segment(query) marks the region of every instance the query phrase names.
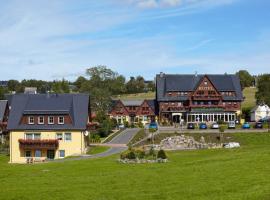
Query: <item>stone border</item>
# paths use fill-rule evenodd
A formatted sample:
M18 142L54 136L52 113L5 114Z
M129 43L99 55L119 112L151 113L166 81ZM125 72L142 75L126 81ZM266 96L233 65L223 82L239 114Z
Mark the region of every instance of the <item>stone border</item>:
M167 163L168 161L168 159L159 159L161 158L154 160L138 159L118 159L119 164L120 163L127 164L137 164L152 163Z

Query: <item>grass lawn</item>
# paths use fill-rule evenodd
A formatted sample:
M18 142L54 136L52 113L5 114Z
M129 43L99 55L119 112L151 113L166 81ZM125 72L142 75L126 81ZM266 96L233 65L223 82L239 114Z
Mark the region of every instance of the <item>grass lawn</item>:
M114 99L129 100L139 100L150 99L154 99L155 97L155 92L145 92L147 93L142 93L130 94L118 95L113 97Z
M255 94L256 92L256 88L246 88L243 90L243 94L245 98L244 102L242 104L242 108L253 108L256 104Z
M110 149L110 147L106 146L90 146L89 151L86 153L92 155L102 153Z
M238 200L242 199L249 200L253 199L260 200L270 200L270 134L256 134L245 133L243 134L232 134L233 140L241 142L241 148L235 149L199 150L171 152L168 153L170 162L162 164L120 164L116 162L118 155L105 158L101 158L77 161L69 161L61 163L53 163L30 165L12 165L8 164L8 157L4 156L0 156L0 178L1 186L0 199L65 199L118 200L126 199L131 200L145 199L150 200L164 199L169 200L176 200L180 199L191 200L207 200L211 199L226 200Z

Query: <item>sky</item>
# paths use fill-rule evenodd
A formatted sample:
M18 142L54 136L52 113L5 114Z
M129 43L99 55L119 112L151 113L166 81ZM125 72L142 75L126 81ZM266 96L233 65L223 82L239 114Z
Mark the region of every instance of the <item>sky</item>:
M127 77L141 75L148 79L153 79L155 75L161 72L168 73L189 74L198 73L202 74L233 73L241 69L246 69L253 74L270 73L270 0L97 0L64 0L60 1L22 0L0 0L0 80L19 79L30 79L59 80L63 78L73 81L80 75L85 75L85 70L91 66L104 65Z

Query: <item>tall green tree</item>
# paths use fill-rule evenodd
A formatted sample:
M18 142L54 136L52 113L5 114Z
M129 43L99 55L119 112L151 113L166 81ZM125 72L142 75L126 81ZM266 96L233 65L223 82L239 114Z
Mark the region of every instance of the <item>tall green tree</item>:
M240 83L243 90L245 87L249 87L254 85L255 80L253 76L246 70L241 70L236 73L239 77L240 79Z
M52 91L55 93L70 93L69 84L69 82L64 79L60 80L62 81L53 81L52 86Z
M257 104L264 103L270 105L270 74L265 74L258 77L257 86L257 91L255 96L256 98Z
M4 88L2 87L0 87L0 100L1 100L5 99L5 95L4 97L5 93Z
M90 93L91 98L92 110L96 112L100 112L105 113L108 111L110 105L111 99L111 95L116 94L118 94L124 91L125 87L125 77L121 76L116 72L110 69L105 66L100 65L98 66L92 67L86 70L86 75L90 78L86 81L83 81L83 83L81 87L81 91Z

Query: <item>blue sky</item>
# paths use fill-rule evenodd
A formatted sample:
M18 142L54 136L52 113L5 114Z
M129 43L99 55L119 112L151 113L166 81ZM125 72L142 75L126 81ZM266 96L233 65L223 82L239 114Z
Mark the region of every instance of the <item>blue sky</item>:
M31 78L49 80L65 78L73 81L78 76L84 74L86 68L98 65L106 65L126 77L142 75L151 80L158 72L173 73L224 73L234 73L240 69L246 69L255 74L270 72L270 0L264 0L115 0L75 0L58 1L20 0L0 0L0 80L15 79L27 79Z

